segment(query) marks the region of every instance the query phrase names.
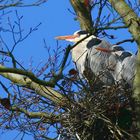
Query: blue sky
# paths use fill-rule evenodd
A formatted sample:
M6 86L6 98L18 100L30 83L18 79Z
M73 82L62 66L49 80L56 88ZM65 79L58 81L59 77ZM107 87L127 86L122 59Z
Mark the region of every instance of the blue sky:
M55 36L68 34L72 34L75 30L79 29L79 27L78 23L73 20L74 16L69 12L68 13L68 8L72 9L69 2L65 0L59 1L53 0L49 0L47 3L39 7L18 8L12 8L7 10L12 11L9 15L3 18L3 23L1 24L7 27L7 22L8 24L7 17L9 16L10 19L12 23L16 20L15 14L15 10L17 10L19 15L22 16L23 14L23 18L22 25L25 30L25 33L27 33L30 27L33 27L37 25L41 22L42 23L38 31L32 33L25 41L18 45L14 52L14 53L16 57L19 61L24 63L25 66L29 67L30 63L30 59L32 59L34 63L34 65L36 65L41 62L39 61L43 61L47 60L47 53L45 49L44 48L43 39L45 39L48 46L54 48L56 47L56 43ZM0 140L19 140L22 136L23 135L16 131L3 131L5 132L4 134L2 130L0 132ZM9 46L12 46L13 43L11 34L3 34L3 36ZM24 140L33 140L33 136L29 136L25 135ZM67 43L63 42L65 48ZM5 93L4 95L0 95L6 97ZM2 92L0 88L1 94ZM54 135L54 133L51 134Z
M37 25L41 22L42 23L39 27L38 31L35 32L30 35L25 41L18 45L14 52L14 53L16 57L19 61L24 63L25 66L29 67L31 58L33 61L34 65L36 65L42 61L48 60L47 59L47 53L44 47L43 40L44 39L45 39L48 46L52 48L52 49L56 47L56 43L55 36L62 35L71 34L77 30L79 30L79 23L73 19L76 17L71 13L67 9L73 10L68 0L47 0L49 1L45 4L41 6L37 7L18 8L14 8L8 9L12 11L9 15L11 21L14 22L14 20L16 20L15 14L15 10L17 10L19 15L23 16L23 18L22 25L25 30L25 32L28 32L28 29ZM126 32L125 33L126 29L124 30L116 31L112 31L112 34L117 34L118 38L114 40L111 40L111 43L114 43L124 38L129 38L130 34ZM6 132L5 134L1 134L2 131L0 131L0 140L12 140L16 137L18 133L16 131L12 132ZM126 49L130 51L135 52L136 50L136 44L126 43L127 44L123 44ZM12 44L11 35L4 35L3 36L9 45L9 46ZM64 42L60 41L59 43L65 48L68 44L68 42ZM6 26L7 26L7 17L5 17L2 24ZM31 136L27 136L23 139L26 140L32 140ZM21 135L19 135L15 140L19 140Z

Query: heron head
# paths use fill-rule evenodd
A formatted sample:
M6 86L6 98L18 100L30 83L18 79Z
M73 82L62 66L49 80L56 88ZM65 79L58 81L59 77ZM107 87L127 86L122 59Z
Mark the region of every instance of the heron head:
M79 30L75 32L74 33L73 35L59 36L55 38L58 40L64 40L69 41L75 43L86 37L88 34L88 32L83 30Z

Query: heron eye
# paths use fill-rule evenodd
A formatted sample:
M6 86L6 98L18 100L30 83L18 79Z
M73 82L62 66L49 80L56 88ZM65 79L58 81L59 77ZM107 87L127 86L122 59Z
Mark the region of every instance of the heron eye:
M98 45L103 41L97 38L94 38L90 40L87 44L87 48L91 48L96 45Z
M130 57L133 55L129 52L123 52L120 57L121 60L123 61L125 58Z
M116 51L114 52L119 51L124 51L124 49L120 46L115 46L114 48L113 46L113 51Z
M76 32L78 33L76 34L83 35L88 34L88 32L83 30L83 31Z
M135 54L136 56L138 54L138 50Z

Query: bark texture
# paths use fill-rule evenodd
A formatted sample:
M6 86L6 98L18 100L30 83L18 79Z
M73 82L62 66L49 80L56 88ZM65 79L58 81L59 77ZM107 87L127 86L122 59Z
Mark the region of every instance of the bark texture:
M78 21L80 22L80 26L82 30L85 30L89 32L93 32L93 24L91 15L91 11L90 6L89 8L87 4L86 6L83 0L79 1L80 0L70 0L71 3L74 9L77 16Z
M124 22L124 24L128 26L128 29L131 34L136 42L139 48L139 52L140 52L140 18L137 15L128 5L124 0L109 0L109 2L110 2L112 6L122 18ZM139 54L138 52L138 56L137 63L138 61L137 67L137 71L135 79L135 81L134 85L136 89L135 90L135 94L134 96L140 99L140 63L139 65L140 61L140 53Z
M110 2L112 6L122 18L124 22L128 27L128 29L131 34L136 42L138 46L139 54L138 52L137 65L137 70L135 79L134 83L135 93L134 91L134 96L136 100L140 101L140 19L137 15L133 10L133 9L130 8L124 0L109 0L109 2ZM137 123L138 129L140 128L140 124L139 115L140 107L138 104L136 107L137 116L138 115L136 123ZM140 131L138 134L138 139L140 139Z
M35 82L31 79L26 76L19 74L12 73L6 72L0 72L0 75L6 78L7 79L8 79L15 84L28 88L34 91L39 95L45 98L50 100L56 104L60 105L64 105L66 103L64 102L65 98L61 94L52 88L48 86L45 86ZM5 67L0 65L0 71L1 69L1 68L5 68Z
M140 52L140 18L138 16L134 11L134 10L130 8L128 4L123 0L108 0L110 3L112 7L113 7L123 20L124 24L127 26L129 31L136 42L138 46ZM92 23L91 13L90 13L91 11L86 9L86 8L83 4L83 0L70 0L71 3L77 15L77 19L79 20L81 29L86 29L88 31L94 31L93 22ZM136 100L140 100L140 53L139 53L138 52L137 66L137 70L135 79L134 83L135 91L134 95L136 99ZM138 118L137 122L140 127L140 125L139 118ZM137 106L137 112L139 112L139 106ZM140 135L138 136L139 138L140 136Z

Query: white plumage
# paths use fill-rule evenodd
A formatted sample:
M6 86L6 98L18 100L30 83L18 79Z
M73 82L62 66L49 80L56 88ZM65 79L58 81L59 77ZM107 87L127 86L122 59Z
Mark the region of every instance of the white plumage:
M122 47L118 46L112 46L113 50L115 48L119 48L122 50L117 50L113 52L112 51L112 55L114 55L117 62L117 67L115 69L113 74L114 78L115 81L119 81L121 82L122 80L132 86L133 84L134 79L136 71L135 69L136 67L136 57L137 57L136 55L131 53L132 52L125 51Z
M120 46L115 45L113 46L108 42L97 37L93 35L91 35L72 49L72 58L75 63L78 70L81 75L83 75L87 68L91 70L95 76L99 77L100 80L106 85L111 85L115 83L121 82L125 83L125 82L131 86L132 86L135 74L136 56L136 55L126 51ZM76 31L73 35L67 36L60 36L56 38L58 39L64 39L75 43L87 36L87 32L85 31Z

